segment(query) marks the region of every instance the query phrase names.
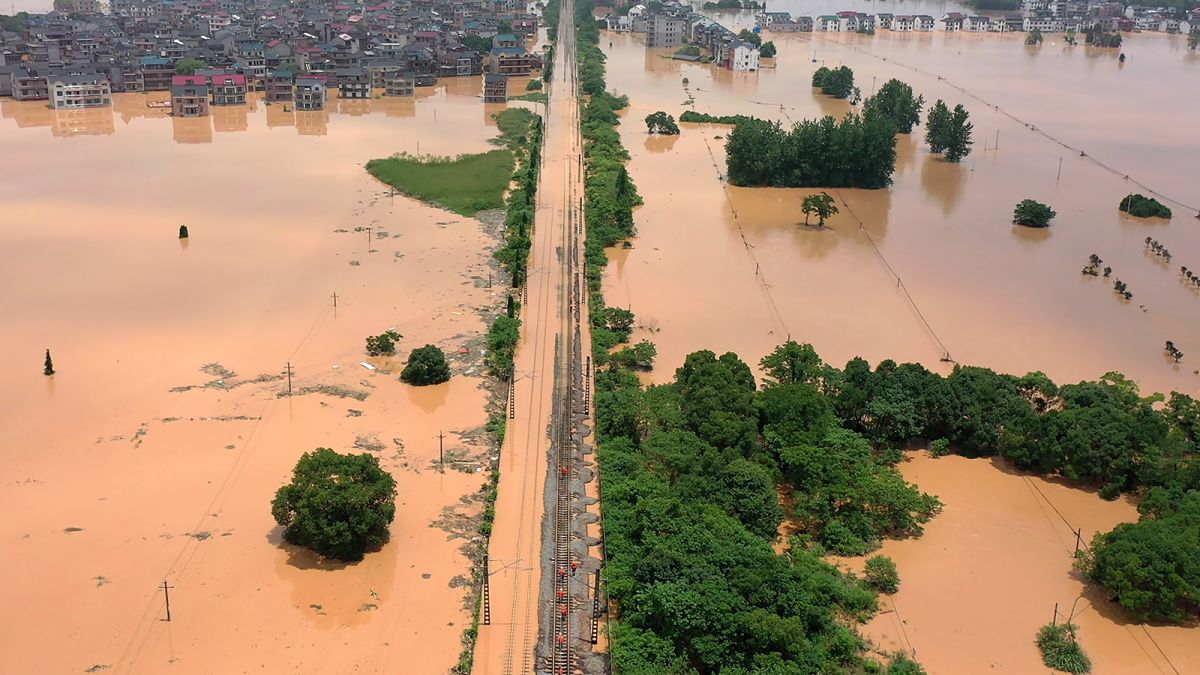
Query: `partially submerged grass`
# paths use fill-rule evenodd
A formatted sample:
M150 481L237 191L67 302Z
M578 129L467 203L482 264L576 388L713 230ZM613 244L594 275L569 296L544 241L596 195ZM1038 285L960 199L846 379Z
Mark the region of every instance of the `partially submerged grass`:
M482 153L461 155L457 157L419 157L401 153L385 159L376 159L368 162L366 168L372 175L401 193L470 218L480 211L505 207L504 193L510 182L516 163L513 150L524 144L535 114L522 108L512 108L495 115L500 134L494 142L503 148Z
M1053 669L1075 674L1089 673L1091 669L1090 658L1085 654L1075 638L1076 626L1072 624L1052 624L1044 625L1037 633L1036 642L1042 654L1044 664Z

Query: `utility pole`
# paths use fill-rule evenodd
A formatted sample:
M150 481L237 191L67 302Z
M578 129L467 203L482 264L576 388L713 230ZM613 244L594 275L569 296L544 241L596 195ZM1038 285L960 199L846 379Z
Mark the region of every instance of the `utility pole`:
M1076 531L1076 537L1075 554L1077 558L1080 549L1081 543L1081 536L1082 530L1081 528Z
M444 445L443 443L444 435L440 430L438 435L439 443L439 465L444 468Z
M1058 169L1056 177L1056 183L1061 177L1061 172L1063 160L1063 159L1060 155L1060 159L1058 165Z
M332 292L333 306L335 310L337 307L337 297L338 297L336 292Z
M1058 611L1058 604L1056 601L1054 611L1054 615L1052 621L1052 625L1056 625L1057 621Z
M371 251L372 237L373 227L367 225L366 230L368 233L368 246L367 253L369 254Z
M289 361L286 368L288 385L288 397L292 396L292 370Z
M164 592L165 601L166 605L166 616L165 621L170 622L171 620L171 614L169 600L169 589L174 587L168 585L167 581L163 580L162 589Z

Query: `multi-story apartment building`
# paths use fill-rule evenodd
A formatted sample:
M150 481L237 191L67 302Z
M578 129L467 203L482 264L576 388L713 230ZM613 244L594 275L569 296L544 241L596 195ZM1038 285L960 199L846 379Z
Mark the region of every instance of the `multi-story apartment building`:
M371 78L363 68L350 68L336 70L338 89L338 99L370 99L372 94Z
M23 101L32 100L44 100L49 98L49 84L44 70L23 67L19 67L11 73L11 95L14 99Z
M210 83L212 104L219 106L246 104L247 95L247 79L245 75L237 74L216 74L209 76Z
M193 76L177 75L172 78L171 93L171 103L172 115L178 117L200 117L207 116L209 112L210 87L207 78L203 76Z
M293 98L296 110L303 111L316 111L325 109L327 97L327 80L324 76L310 75L301 75L296 77Z
M646 46L652 48L674 48L683 44L684 34L687 22L684 17L660 12L655 12L648 18L646 32Z
M271 73L266 77L265 86L265 99L269 102L275 102L292 101L294 92L294 74L290 71L276 71Z
M102 107L110 106L112 102L110 83L106 77L96 74L55 75L48 78L49 84L51 106L57 110Z
M172 85L172 80L175 75L174 63L168 59L157 56L143 56L140 60L144 89L146 91L168 91Z

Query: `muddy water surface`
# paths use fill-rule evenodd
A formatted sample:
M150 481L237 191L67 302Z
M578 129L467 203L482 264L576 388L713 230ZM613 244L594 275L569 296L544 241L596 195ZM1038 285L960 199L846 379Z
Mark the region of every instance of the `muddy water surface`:
M1077 529L1085 546L1095 534L1137 517L1135 506L1124 501L1104 502L1092 494L1034 477L1027 477L998 462L957 457L931 458L922 453L900 467L906 477L945 502L945 510L927 525L919 539L886 542L878 553L894 558L902 584L895 596L881 596L882 611L862 630L883 652L912 651L930 673L1046 672L1032 638L1038 628L1052 619L1057 603L1060 623L1066 616L1079 626L1079 638L1098 675L1129 673L1190 673L1200 668L1195 629L1130 624L1100 590L1089 587L1071 570ZM860 573L864 559L839 560L837 564Z
M1120 370L1148 391L1195 391L1198 381L1190 356L1177 366L1162 355L1164 341L1200 345L1199 294L1181 282L1178 270L1200 247L1197 220L1200 131L1187 120L1200 103L1200 89L1185 84L1200 77L1200 60L1185 52L1181 39L1156 35L1128 35L1124 67L1113 52L1052 44L1026 49L1019 36L881 33L876 35L768 35L781 48L776 67L743 74L665 59L628 35L604 35L610 86L632 100L619 131L632 156L630 172L645 199L632 249L613 250L604 288L610 304L632 308L642 324L634 338L653 339L659 352L654 381L668 381L687 353L698 349L733 350L752 363L788 337L809 342L833 365L857 356L918 362L947 373L953 360L1015 373L1041 370L1062 383ZM1070 571L1073 536L1047 503L1047 497L1086 538L1137 516L1132 506L1045 481L1028 481L985 463L950 458L906 463L906 476L948 504L920 539L886 544L884 552L897 558L903 585L894 612L879 615L866 631L884 650L912 649L932 673L1042 672L1032 634L1052 616L1055 601L1069 607L1084 589ZM810 75L822 63L851 65L865 96L892 76L907 81L928 100L965 104L975 125L975 153L956 166L928 153L920 130L899 138L894 186L887 190L830 190L842 211L823 229L804 226L799 203L815 190L734 188L723 183L725 126L684 124L678 138L649 137L641 120L656 109L679 115L692 99L698 112L763 116L789 124L802 118L845 114L850 104L812 93ZM1085 646L1101 673L1192 672L1200 659L1197 630L1130 625L1109 605L1091 593L1075 607ZM1115 207L1136 180L1168 196L1177 215L1171 222L1124 217ZM1059 213L1048 231L1013 227L1012 206L1023 197L1044 201ZM1131 302L1117 298L1109 281L1080 275L1090 253L1098 253L1135 294ZM1145 252L1144 237L1158 238L1176 255L1170 265ZM719 14L729 25L751 21L749 13Z
M462 605L469 564L463 554L489 449L472 441L487 418L478 364L485 312L500 296L488 286L492 240L479 222L391 196L361 168L365 160L402 150L446 154L484 150L495 129L473 83L452 81L410 101L331 102L331 111L303 116L258 102L199 120L175 120L145 107L145 96L118 95L114 108L65 121L42 105L2 101L0 185L0 305L6 328L0 332L0 442L6 449L0 472L0 508L12 515L0 524L0 563L10 581L8 603L22 609L0 621L0 672L75 672L101 665L118 672L184 672L444 672L457 660L460 633L471 617ZM376 454L398 482L398 507L390 544L355 565L330 564L282 543L268 505L301 453L319 446ZM396 380L409 349L435 343L454 356L455 376L448 384L417 390ZM404 335L395 358L366 358L363 338L393 327ZM58 375L40 374L44 349L51 348ZM170 584L172 622L166 623L161 583ZM439 473L439 433L443 433L447 466ZM177 239L180 224L189 225L190 239Z

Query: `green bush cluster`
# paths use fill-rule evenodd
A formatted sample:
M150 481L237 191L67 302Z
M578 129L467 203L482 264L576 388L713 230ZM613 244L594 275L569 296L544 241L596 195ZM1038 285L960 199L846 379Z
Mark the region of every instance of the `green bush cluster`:
M864 577L868 584L881 592L891 594L897 592L899 587L899 575L894 561L887 556L877 555L868 559L865 564Z
M1155 199L1139 194L1128 194L1121 202L1119 206L1120 210L1136 217L1157 217L1169 219L1173 216L1170 209Z
M1042 228L1047 227L1057 213L1049 206L1031 199L1024 199L1018 203L1014 209L1013 223L1029 227Z
M509 191L504 232L504 243L493 255L509 273L514 288L522 285L525 279L528 257L532 242L532 231L536 209L536 192L539 173L543 134L543 123L541 118L523 109L508 109L498 116L498 123L504 124L509 113L520 110L530 117L520 127L518 120L508 120L516 128L501 138L515 139L511 142L519 148L519 166L511 176L511 182L517 185Z
M1075 638L1076 626L1072 624L1047 624L1040 628L1035 639L1045 665L1055 670L1075 674L1089 673L1091 669L1091 662Z
M850 112L840 122L829 116L816 120L802 120L788 132L779 123L756 119L740 120L728 137L726 148L728 174L731 183L741 186L882 188L890 184L896 161L895 126L883 116L862 117Z
M397 332L393 330L388 330L381 334L373 336L366 337L366 350L369 356L393 355L395 352L395 343L403 337Z

